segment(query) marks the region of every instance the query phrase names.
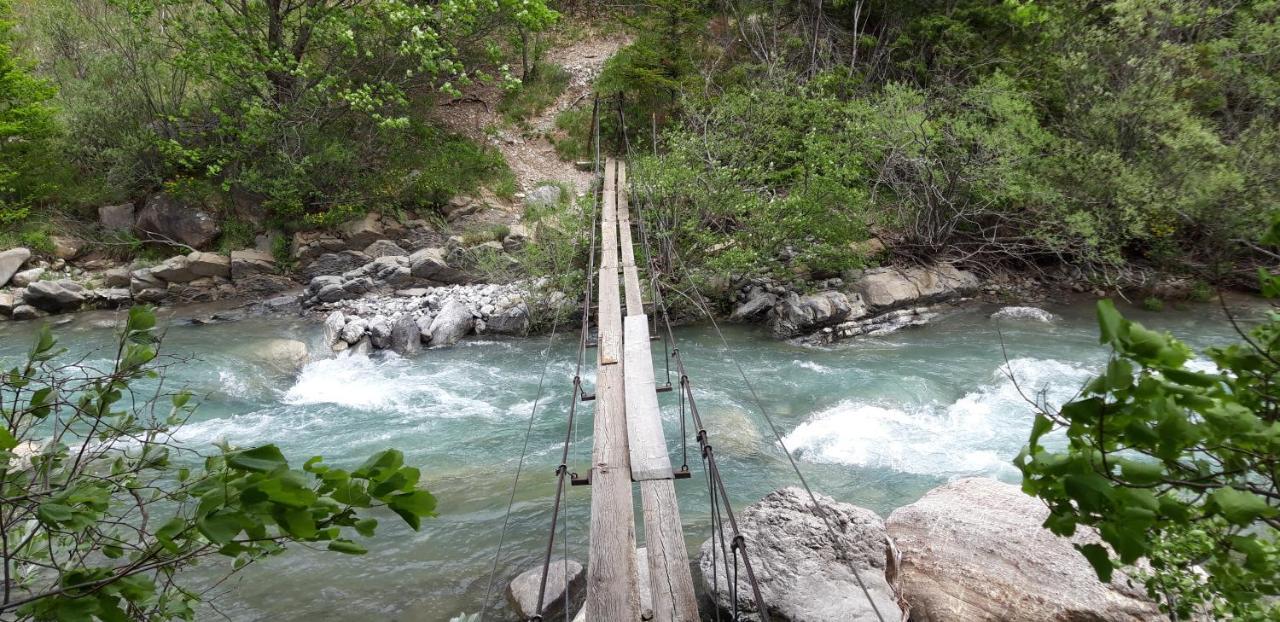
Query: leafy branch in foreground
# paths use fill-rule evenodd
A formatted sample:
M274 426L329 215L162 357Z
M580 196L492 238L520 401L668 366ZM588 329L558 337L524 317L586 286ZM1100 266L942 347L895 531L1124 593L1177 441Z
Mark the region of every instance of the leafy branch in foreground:
M1104 544L1076 545L1104 581L1109 581L1116 566L1129 566L1128 574L1144 581L1149 593L1174 621L1207 614L1214 619L1273 620L1280 616L1280 545L1280 394L1275 391L1280 374L1280 315L1273 312L1263 324L1241 334L1242 343L1205 351L1218 370L1206 372L1188 364L1192 350L1168 334L1156 332L1123 318L1109 300L1098 304L1101 340L1115 350L1104 374L1088 383L1080 397L1054 413L1045 408L1035 419L1029 442L1015 462L1024 475L1023 490L1044 500L1051 510L1044 526L1059 535L1072 535L1079 526L1096 529Z
M385 506L416 530L422 517L433 516L436 500L419 486L420 470L403 465L403 455L393 448L377 453L353 471L327 467L317 455L295 470L275 444L240 449L224 445L208 456L171 440L195 408L187 392L165 393L155 314L149 307L130 309L110 370L98 370L91 361L60 362L64 353L47 327L41 331L24 364L0 376L0 558L4 562L0 618L23 620L99 619L103 621L193 619L202 593L184 583L181 571L210 556L227 559L229 574L260 558L284 552L290 543L324 543L329 550L351 555L366 552L354 536L372 537L379 522L369 512ZM136 383L145 381L156 388L144 392Z

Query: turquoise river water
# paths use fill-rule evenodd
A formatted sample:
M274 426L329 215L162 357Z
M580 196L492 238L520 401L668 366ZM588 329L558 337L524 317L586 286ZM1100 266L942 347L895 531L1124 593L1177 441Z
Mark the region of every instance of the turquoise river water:
M324 359L311 362L296 376L254 363L254 344L264 338L295 338L317 346L319 326L294 317L270 317L199 326L170 320L165 352L196 357L171 371L169 382L184 384L202 398L199 412L176 438L196 448L223 439L239 445L276 441L296 463L321 453L332 463L350 465L387 446L401 449L439 500L440 514L414 533L388 513L368 555L353 557L303 549L250 567L219 588L218 609L232 620L354 620L439 621L480 608L544 360L549 360L545 396L538 407L493 599L496 620L510 615L499 601L507 579L542 560L574 366L577 334L563 334L548 348L547 336L520 339L476 338L450 350L429 350L414 358ZM680 328L676 333L735 508L744 506L776 488L798 483L732 361L740 362L816 491L887 514L950 478L979 474L1016 482L1018 472L1009 464L1027 438L1032 412L1005 373L1010 370L1024 391L1043 394L1054 404L1069 398L1105 360L1107 351L1098 346L1092 304L1048 308L1064 318L1052 325L988 320L992 307L970 307L922 328L825 348L804 347L773 340L762 329L726 326L727 351L709 325ZM1217 306L1205 305L1158 313L1127 309L1129 317L1173 333L1197 348L1230 341L1233 333ZM707 536L707 492L692 438L689 456L694 478L676 483L691 555ZM78 353L106 346L118 315L96 313L77 316L57 329L64 343ZM576 487L567 494L568 555L585 562L589 489ZM35 323L0 322L0 363L9 364L28 347ZM591 408L586 407L577 429L572 468L584 474L591 451ZM674 463L681 458L675 393L660 396ZM664 367L659 353L654 362L661 377Z

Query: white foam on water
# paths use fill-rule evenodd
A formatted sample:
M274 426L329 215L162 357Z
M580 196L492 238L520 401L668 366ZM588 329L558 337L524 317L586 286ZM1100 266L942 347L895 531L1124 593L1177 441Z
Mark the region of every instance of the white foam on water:
M458 361L440 370L414 366L414 362L400 357L388 356L380 360L363 357L349 357L320 360L310 363L303 369L294 385L286 391L281 400L284 404L298 406L330 404L360 411L394 412L406 420L476 416L496 417L502 414L489 403L480 399L488 379L499 373L498 369L464 361Z
M1010 462L1027 439L1034 411L1007 376L1003 365L993 372L990 382L950 404L932 402L920 404L870 404L846 400L815 414L783 438L801 460L883 468L915 474L954 475L980 474L999 475L1015 472ZM1008 364L1023 393L1034 400L1039 396L1055 407L1072 398L1093 372L1089 369L1053 360L1015 359Z
M793 360L793 365L800 368L815 372L825 374L832 373L836 370L815 362L806 360Z

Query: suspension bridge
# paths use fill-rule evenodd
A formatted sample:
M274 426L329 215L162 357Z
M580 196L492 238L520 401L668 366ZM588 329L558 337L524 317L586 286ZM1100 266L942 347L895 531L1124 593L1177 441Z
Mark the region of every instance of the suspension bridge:
M596 148L597 200L593 202L575 372L564 437L535 613L527 621L542 622L558 528L561 545L567 546L568 527L563 514L569 487L584 486L590 488L590 517L584 605L574 620L588 622L695 622L701 619L676 492L677 481L693 479L688 463L688 431L694 430L710 507L712 590L728 590L713 601L730 604L728 612L708 612L712 619L739 620L742 613L767 622L770 617L752 566L751 544L739 530L711 441L698 409L694 390L672 327L659 273L687 272L672 243L671 224L660 212L654 219L632 214L641 204L633 200L625 161L610 158L600 162L597 100L592 140ZM581 404L593 404L593 442L589 470L583 475L570 471L569 460ZM839 555L844 553L829 519L804 478L741 366L737 369L822 520ZM658 394L678 394L681 464L675 467L662 424ZM507 515L489 579L481 620L487 620L489 602L528 445L528 435L512 487ZM662 342L667 380L660 384L655 373L653 343ZM595 387L589 392L582 376L590 351L595 350ZM529 422L531 431L546 379L545 365ZM648 554L643 556L647 572L640 572L637 549L641 537ZM857 577L878 622L887 622ZM715 327L714 319L695 291L693 301ZM572 602L566 575L564 603ZM642 520L637 525L636 487ZM678 381L674 387L670 380L673 363ZM739 609L745 595L751 607ZM559 329L558 323L552 326L551 342ZM660 230L651 236L650 221ZM569 622L569 606L564 607L565 622ZM620 105L619 122L626 128Z

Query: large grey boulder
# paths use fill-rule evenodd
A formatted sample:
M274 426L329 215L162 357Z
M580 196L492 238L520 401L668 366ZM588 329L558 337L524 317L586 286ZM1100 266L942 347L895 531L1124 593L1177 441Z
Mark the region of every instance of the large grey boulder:
M128 305L133 301L133 297L130 291L127 287L113 287L96 290L92 292L97 303L108 308L116 308Z
M409 262L412 276L433 281L454 284L466 283L468 279L464 272L451 266L446 259L446 250L439 248L424 248L410 255Z
M872 312L879 312L906 306L911 306L944 300L949 298L974 292L981 283L974 273L960 270L949 264L939 264L930 266L901 268L880 268L867 271L853 285Z
M344 223L338 227L341 237L346 240L348 249L362 249L385 236L381 222L381 215L377 213L370 213L358 219Z
M28 320L41 318L47 316L47 312L41 310L28 304L20 304L13 307L11 314L12 320Z
M89 291L79 284L68 279L63 279L56 281L41 281L32 284L25 289L23 299L26 304L48 312L58 312L77 309L90 297Z
M208 246L222 232L214 217L197 206L188 204L165 194L158 194L149 198L137 217L134 227L141 237L178 242L197 249Z
M303 266L300 273L308 279L324 275L339 275L361 267L372 261L370 257L362 252L356 251L341 251L320 254L313 260Z
M1000 309L991 314L990 318L996 320L1029 321L1051 323L1057 320L1057 316L1052 313L1036 307L1024 306L1009 306Z
M881 518L870 510L817 495L840 544L839 552L805 490L792 487L773 491L738 514L738 524L771 620L783 622L844 622L876 619L875 612L859 585L859 577L885 620L899 620L902 614L889 578L893 573L891 545ZM711 547L720 543L713 537L702 544L699 561L704 589L721 608L731 608L728 586L732 576L732 550L726 575L724 552L717 545L714 589ZM759 609L744 572L738 572L737 594L743 620L760 620Z
M131 202L126 204L102 206L98 208L99 222L103 229L109 231L128 231L134 226L136 208Z
M239 281L253 274L273 274L276 270L275 259L270 253L254 249L244 249L230 252L230 265L231 277L233 281Z
M517 335L522 336L528 333L530 322L528 307L523 303L519 303L503 311L491 314L486 321L486 332L496 334Z
M0 291L0 315L6 316L11 315L16 302L14 293L4 291ZM19 297L17 300L21 300Z
M824 291L804 296L800 296L794 292L778 302L774 309L772 328L775 334L784 337L791 337L843 322L848 319L864 316L867 310L857 295L851 300L843 293L835 291Z
M283 275L264 273L254 273L242 277L234 283L235 293L240 296L255 299L267 298L293 289L296 285L290 278Z
M406 256L410 253L392 241L383 239L375 241L366 247L363 252L370 257L375 259L386 256Z
M231 258L217 253L196 251L188 255L190 271L198 277L212 277L231 278Z
M27 260L31 257L31 253L29 249L19 247L0 252L0 287L5 286Z
M375 348L380 349L385 349L390 347L392 328L390 321L386 317L380 316L376 316L369 321L368 331L370 340Z
M364 318L354 318L349 320L341 330L341 339L350 344L355 344L364 337L369 324Z
M323 326L323 341L324 345L332 349L341 339L342 332L347 322L345 315L340 311L335 311L325 318Z
M746 300L737 306L731 314L729 320L736 322L743 322L756 320L762 317L778 303L778 297L762 288L754 287L748 292Z
M552 207L558 204L561 199L562 190L558 185L550 184L544 184L530 191L526 194L525 201L526 206L532 208L539 208Z
M552 561L548 568L546 587L543 598L542 620L556 620L563 619L567 599L570 615L584 603L586 578L583 567L580 563L572 560L557 559ZM537 606L542 576L542 568L541 564L522 573L515 578L508 587L505 594L508 602L520 620L526 620L538 613ZM569 579L566 584L566 573Z
M393 323L390 339L390 349L403 356L410 356L418 353L421 349L421 332L413 317L406 315L401 317Z
M473 330L475 321L471 311L466 305L451 298L440 310L432 322L429 332L431 336L430 346L435 347L443 347L453 345Z
M194 280L199 277L191 270L190 261L187 256L174 256L151 268L151 274L170 283L186 283Z
M114 267L103 272L103 279L106 286L112 288L129 288L131 280L130 270L126 267Z
M10 282L12 286L18 288L25 287L39 280L47 272L45 268L37 267L21 271L13 275Z
M309 353L306 344L297 340L281 338L273 338L254 341L250 345L251 350L248 357L271 371L280 375L291 376L301 371L308 361Z
M910 607L913 622L1135 622L1161 619L1157 606L1146 598L1142 586L1130 586L1119 572L1109 584L1100 582L1090 564L1072 545L1096 542L1097 538L1082 531L1070 539L1057 536L1041 526L1049 512L1042 502L1021 492L1020 487L985 478L970 478L950 482L931 491L915 503L896 509L887 520L888 530L901 554L900 581L903 595Z

